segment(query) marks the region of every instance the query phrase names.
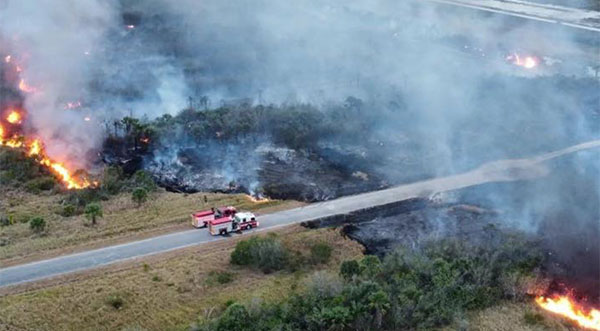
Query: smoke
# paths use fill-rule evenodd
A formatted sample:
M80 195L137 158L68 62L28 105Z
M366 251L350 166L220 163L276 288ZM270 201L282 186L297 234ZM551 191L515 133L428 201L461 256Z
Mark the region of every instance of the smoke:
M153 119L164 114L174 115L189 104L210 108L241 101L256 105L309 103L325 113L340 109L339 105L350 95L353 109L365 125L342 142L335 138L318 140L318 147L339 152L361 150L360 156L373 162L371 171L391 184L467 170L491 160L520 157L556 149L597 137L600 132L598 82L598 35L550 24L415 1L342 1L303 0L291 2L267 0L240 1L144 0L96 1L4 0L0 2L0 54L12 54L23 66L22 78L39 92L23 93L30 129L43 137L50 155L57 155L80 167L89 167L106 134L105 127L125 115ZM535 231L543 227L540 222L539 210L567 209L579 228L598 225L592 206L570 198L578 182L598 183L597 172L588 171L575 174L579 180L551 183L529 192L529 196L553 197L521 205L517 225ZM223 183L236 179L236 161L244 159L248 186L256 187L258 158L245 154L245 145L232 141L227 148L204 141L207 155L227 155L222 171ZM508 53L535 56L538 66L530 70L506 62ZM180 162L177 151L168 148L155 154L154 164ZM174 133L173 146L200 147L200 141ZM81 101L82 107L65 111L65 102ZM500 196L494 202L499 206L509 204ZM338 126L343 129L347 122L342 115ZM252 148L269 143L263 139ZM576 213L578 207L591 212Z

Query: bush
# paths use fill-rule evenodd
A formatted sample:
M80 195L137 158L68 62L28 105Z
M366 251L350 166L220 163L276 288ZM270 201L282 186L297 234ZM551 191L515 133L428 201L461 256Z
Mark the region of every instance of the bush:
M225 271L211 271L208 275L207 283L210 285L215 284L213 283L224 284L230 283L233 281L235 274Z
M254 237L250 239L238 242L234 250L231 254L231 263L238 265L254 266L267 273L284 269L287 264L289 253L288 251L279 241L272 237L262 238L258 237Z
M145 189L150 192L156 190L157 187L156 184L149 173L143 170L138 170L133 176L133 182L136 187L140 187Z
M12 215L8 216L4 215L0 215L0 226L8 226L14 224L15 221L13 216Z
M301 292L276 303L262 305L249 309L239 304L232 305L230 310L214 321L203 324L207 330L242 329L247 325L252 325L254 329L307 330L427 330L440 328L453 322L465 315L466 311L486 308L508 298L519 300L522 286L513 286L522 282L522 278L535 279L533 272L540 260L541 253L535 249L537 243L528 243L512 237L508 237L475 245L453 240L446 240L430 243L416 250L398 250L387 255L382 263L376 256L366 256L360 261L344 261L340 267L341 278L321 272L314 274ZM262 248L274 254L277 238L254 238L238 243L232 255L232 263L257 266L260 254L254 253ZM532 313L526 313L523 318L527 324L539 324L544 320ZM502 278L506 274L514 275L506 279ZM241 320L245 320L245 324L237 324Z
M75 206L71 204L68 204L63 207L61 212L60 213L61 216L66 217L70 217L75 215L77 211L76 207Z
M105 201L109 199L109 197L103 190L96 188L87 188L85 189L77 190L69 194L69 196L62 202L67 204L71 204L77 207L84 207L90 203L95 202L101 201Z
M85 208L84 212L87 218L92 221L92 225L95 225L96 223L97 218L103 217L103 213L102 209L100 205L96 203L89 203Z
M544 316L538 313L532 312L525 312L523 317L526 324L531 325L545 325L545 320Z
M331 256L333 250L331 246L326 243L316 243L318 244L314 244L311 248L311 259L312 263L317 264L327 263L330 260Z
M31 230L37 233L40 233L44 231L46 227L46 223L44 219L40 217L34 217L29 221L29 225Z
M106 300L106 303L111 306L115 309L122 309L124 305L124 300L121 296L117 294L113 294L113 295L108 296Z
M252 325L249 322L250 316L244 305L234 303L229 305L219 320L216 326L216 330L222 331L239 330L249 330L253 329Z
M46 176L42 177L39 177L28 181L25 185L25 187L28 191L33 192L45 191L53 189L55 186L56 182L55 178Z
M102 190L110 194L118 194L124 186L123 177L123 171L121 167L115 166L110 166L105 168L101 182L101 186Z
M340 274L344 279L349 280L356 276L360 274L360 268L359 263L355 260L353 260L343 261L340 267Z
M139 187L132 192L132 200L136 203L138 207L147 200L148 194L147 190L143 188Z

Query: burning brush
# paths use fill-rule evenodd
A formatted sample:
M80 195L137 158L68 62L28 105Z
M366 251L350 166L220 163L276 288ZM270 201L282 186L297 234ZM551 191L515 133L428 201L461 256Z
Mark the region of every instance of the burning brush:
M551 296L538 296L534 301L543 309L561 316L575 322L578 326L594 330L600 330L600 309L590 308L586 309L569 296L567 295L555 295Z
M96 185L97 184L82 176L76 176L62 163L52 159L45 154L44 144L39 138L25 135L22 124L26 121L26 111L17 105L22 104L23 101L13 100L13 104L4 109L0 109L0 146L17 149L23 149L27 156L34 158L37 162L45 167L53 174L60 179L67 189L81 189ZM24 79L19 79L18 75L20 68L11 54L4 57L5 65L9 67L8 73L6 77L8 81L13 81L17 88L23 93L35 93L37 89L27 84Z
M513 53L506 56L506 61L514 65L522 67L528 69L532 69L538 66L540 62L539 58L535 56L523 56L516 53Z

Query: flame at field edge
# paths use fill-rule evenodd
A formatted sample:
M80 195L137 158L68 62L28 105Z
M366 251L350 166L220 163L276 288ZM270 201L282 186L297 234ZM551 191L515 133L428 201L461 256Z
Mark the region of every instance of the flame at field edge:
M97 186L97 182L91 182L86 178L75 178L65 165L51 159L45 154L42 142L38 139L27 139L15 135L8 139L4 138L4 129L0 124L0 146L3 146L11 148L24 148L27 156L34 158L37 162L45 167L53 174L60 179L67 189L82 189L90 187Z
M567 296L557 296L553 298L543 297L545 296L538 296L535 300L538 305L545 310L546 310L576 322L579 326L593 330L600 330L600 310L592 308L587 312L580 308L572 299Z

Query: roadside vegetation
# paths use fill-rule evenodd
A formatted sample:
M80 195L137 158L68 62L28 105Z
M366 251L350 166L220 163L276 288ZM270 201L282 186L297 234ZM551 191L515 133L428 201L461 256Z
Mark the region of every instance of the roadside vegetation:
M277 230L275 235L262 235L257 238L272 240L279 243L285 250L302 256L303 263L294 271L286 269L265 274L262 270L248 265L241 266L231 263L230 256L239 242L255 236L244 235L234 236L229 240L206 244L147 258L142 261L115 265L77 275L53 285L45 284L40 288L30 287L17 292L0 294L0 324L18 329L53 330L189 330L190 324L199 316L209 318L220 315L233 302L272 302L283 298L305 287L306 281L317 269L335 273L341 261L361 258L362 247L357 243L341 236L337 230L330 229L310 230L294 225ZM316 265L310 262L312 246L323 242L333 249L328 262Z
M172 231L189 228L189 215L194 211L215 206L230 205L246 210L265 212L295 207L302 204L294 201L269 200L257 202L242 194L233 195L209 193L185 194L170 193L156 186L151 177L145 171L139 171L130 176L125 175L120 167L107 167L103 172L100 187L66 192L57 182L50 186L46 181L56 181L45 170L16 150L0 148L0 260L6 265L66 252L87 249L124 240L131 240L163 231Z
M275 328L285 330L429 330L461 322L468 312L495 306L508 301L520 302L529 295L541 281L536 275L536 269L543 256L533 245L522 239L510 236L499 241L476 246L453 240L446 240L429 243L420 250L398 250L381 260L376 255L343 261L335 272L320 271L309 277L305 288L290 296L273 302L265 302L259 305L252 303L233 303L217 318L199 321L196 330L271 330ZM232 263L258 268L264 272L283 269L287 266L285 257L294 255L274 238L253 238L239 243L231 256ZM327 256L331 250L329 246L320 243L310 246L311 258L304 261L315 261L315 256ZM524 316L526 323L533 325L542 322L536 314L528 314Z

